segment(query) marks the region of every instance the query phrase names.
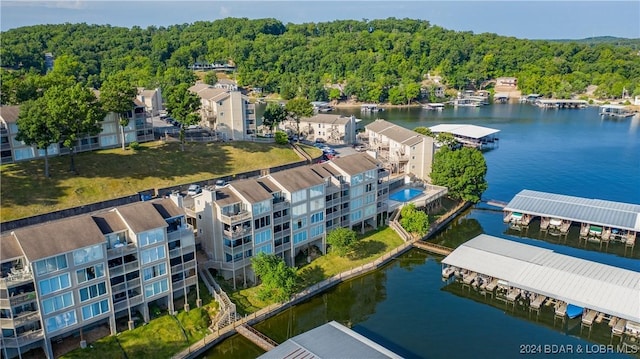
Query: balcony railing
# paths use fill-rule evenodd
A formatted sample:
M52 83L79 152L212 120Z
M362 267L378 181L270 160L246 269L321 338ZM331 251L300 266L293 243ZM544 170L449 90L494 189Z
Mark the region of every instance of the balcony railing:
M10 337L3 337L3 344L8 348L14 348L21 347L34 342L43 338L44 336L44 331L40 329L35 331L26 332L19 336L14 338Z
M137 248L134 243L125 244L118 245L117 243L113 248L107 249L107 253L109 258L115 257L116 256L120 256L136 252Z
M30 271L23 269L12 269L6 278L0 278L0 288L4 289L22 284L25 282L33 281L33 275Z
M13 318L14 327L18 327L23 324L29 322L36 321L40 319L40 316L39 311L29 311L31 312L26 312L20 313L20 315Z
M224 214L224 212L221 216L223 220L226 220L232 223L241 221L252 218L251 217L251 213L247 211L241 211L235 214Z
M31 291L33 292L22 293L18 295L13 296L9 298L11 305L15 305L31 301L36 300L36 295L35 291Z

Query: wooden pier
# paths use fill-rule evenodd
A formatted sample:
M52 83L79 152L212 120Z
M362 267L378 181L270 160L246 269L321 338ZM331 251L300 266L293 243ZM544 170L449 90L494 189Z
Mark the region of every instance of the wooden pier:
M274 341L249 325L244 324L236 327L236 331L243 336L264 350L269 351L277 346L279 344Z
M417 241L412 244L416 247L431 253L433 253L446 256L450 254L453 250L451 248L431 243L422 241Z

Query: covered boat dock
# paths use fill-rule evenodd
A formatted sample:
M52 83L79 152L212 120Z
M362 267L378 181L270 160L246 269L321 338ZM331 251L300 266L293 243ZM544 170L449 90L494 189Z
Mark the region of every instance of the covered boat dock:
M497 283L495 290L496 298L503 298L507 302L513 302L519 298L528 304L531 309L538 310L543 305L554 305L556 317L564 321L567 316L581 316L582 326L591 328L594 322L599 323L606 320L612 329L612 336L640 338L640 309L640 273L633 271L557 253L551 250L482 234L458 247L442 261L443 271L459 273L457 277L465 284L479 283L479 287L489 290L487 283ZM569 313L577 308L577 313Z
M638 232L640 232L640 205L563 195L529 190L521 190L504 208L504 222L516 226L528 226L532 219L540 216L540 230L545 231L556 231L562 234L567 234L572 223L578 223L580 227L580 237L586 241L595 241L608 245L609 241L618 241L625 244L625 254L627 249L633 250Z
M458 142L465 146L479 148L479 149L490 148L497 146L499 138L498 137L499 130L480 126L464 124L440 124L429 128L433 134L446 133L451 133Z

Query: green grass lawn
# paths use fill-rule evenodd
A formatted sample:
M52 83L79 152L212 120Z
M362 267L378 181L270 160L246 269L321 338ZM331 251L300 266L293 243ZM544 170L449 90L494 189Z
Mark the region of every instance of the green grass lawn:
M200 283L200 291L203 304L201 308L195 308L195 297L191 295L196 291L189 293L189 301L192 306L189 312L182 310L175 316L163 315L151 321L132 330L125 331L116 336L107 336L91 344L85 349L76 349L60 357L71 359L94 359L98 356L105 358L120 358L137 359L160 358L170 358L181 350L203 338L208 333L207 329L218 309L218 305L208 293L204 284Z
M0 183L1 195L0 220L5 221L63 209L133 194L143 190L173 186L299 161L300 159L290 147L267 143L247 142L211 143L187 143L183 153L178 142L166 143L158 141L142 144L139 150L130 150L112 149L76 154L76 165L79 175L68 172L70 156L58 156L50 159L51 178L44 178L44 159L8 164L0 166Z
M308 264L298 269L299 283L300 289L310 286L339 273L373 261L404 242L389 226L379 230L369 232L364 235L359 236L360 240L349 254L343 257L330 253L320 257ZM225 281L220 281L220 284L227 293L232 301L236 304L237 310L241 315L255 312L273 303L258 299L259 286L243 289L234 290L230 283Z

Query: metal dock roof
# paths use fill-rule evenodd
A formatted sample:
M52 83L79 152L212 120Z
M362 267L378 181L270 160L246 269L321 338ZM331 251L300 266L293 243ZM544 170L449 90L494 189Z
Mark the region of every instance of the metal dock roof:
M403 358L398 355L360 334L334 321L325 324L298 335L277 346L273 349L258 357L259 359L278 358L298 358L302 359L339 358L369 358L373 359L380 358Z
M583 198L529 190L522 190L505 206L504 211L520 212L540 216L551 217L627 230L640 231L640 205L609 201L605 200Z
M430 127L430 130L435 133L447 132L454 135L477 139L480 139L487 136L500 132L500 130L480 126L463 124L441 124Z
M442 261L443 263L508 281L509 285L557 299L582 307L591 309L635 322L640 322L640 272L620 268L557 253L551 250L482 234L461 245Z

